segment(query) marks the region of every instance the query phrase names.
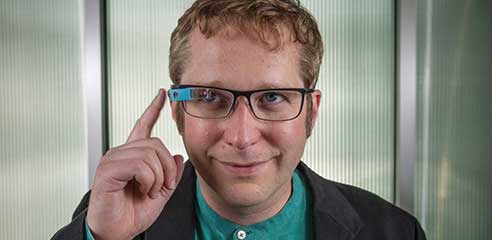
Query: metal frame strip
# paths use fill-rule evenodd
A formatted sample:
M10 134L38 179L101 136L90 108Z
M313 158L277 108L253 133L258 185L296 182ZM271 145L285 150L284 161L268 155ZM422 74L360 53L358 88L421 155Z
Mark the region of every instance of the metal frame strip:
M88 178L89 186L92 186L95 171L101 157L107 148L107 115L105 70L104 66L105 62L104 35L105 26L104 17L104 0L84 0L83 12L84 22L83 33L84 37L83 54L83 78L86 97L87 128L88 154L88 170L89 174Z
M416 47L417 39L416 35L417 25L417 0L397 0L397 61L396 108L396 153L395 176L395 203L399 206L411 213L414 213L415 171L415 167L417 156L417 119L416 115L417 107L416 89L417 91Z

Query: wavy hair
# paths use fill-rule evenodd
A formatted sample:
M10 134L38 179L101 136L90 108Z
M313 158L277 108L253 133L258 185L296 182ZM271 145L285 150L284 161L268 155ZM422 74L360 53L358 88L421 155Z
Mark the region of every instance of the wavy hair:
M169 67L170 77L174 84L179 84L188 58L190 54L188 45L191 31L198 28L207 38L213 37L228 26L253 34L265 44L273 50L281 48L283 32L287 28L291 41L301 43L300 62L301 77L306 88L314 88L318 78L323 52L323 45L316 21L310 13L296 1L290 0L197 0L184 14L178 21L177 26L173 32L171 38L169 61Z

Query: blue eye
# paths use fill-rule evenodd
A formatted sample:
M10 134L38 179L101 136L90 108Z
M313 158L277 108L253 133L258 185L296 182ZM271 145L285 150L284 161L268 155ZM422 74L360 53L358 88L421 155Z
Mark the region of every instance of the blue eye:
M207 102L213 102L216 98L217 97L213 94L207 94L203 96L202 99L203 100Z
M223 98L220 93L215 92L217 91L211 90L203 90L200 94L200 99L205 102L210 103L214 103L224 101Z
M269 92L264 94L263 95L261 100L266 103L272 103L279 102L285 100L283 96L280 94L273 92Z

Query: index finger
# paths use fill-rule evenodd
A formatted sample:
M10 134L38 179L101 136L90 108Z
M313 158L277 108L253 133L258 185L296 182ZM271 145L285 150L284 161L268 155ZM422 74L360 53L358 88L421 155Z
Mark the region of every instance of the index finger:
M152 130L158 118L159 118L160 112L164 105L166 96L165 97L165 92L163 89L159 89L159 93L139 119L137 121L135 125L126 142L130 142L141 139L150 138Z

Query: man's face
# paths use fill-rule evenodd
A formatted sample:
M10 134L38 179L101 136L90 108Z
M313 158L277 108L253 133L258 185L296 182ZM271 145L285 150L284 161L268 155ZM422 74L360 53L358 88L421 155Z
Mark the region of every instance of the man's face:
M284 191L290 191L290 181L292 174L302 155L306 141L305 122L307 118L306 103L298 117L292 120L276 122L259 120L254 117L249 108L247 99L239 97L232 113L226 119L200 119L184 113L182 135L187 152L199 176L200 183L212 192L215 199L231 206L254 206L270 200ZM243 34L232 34L226 37L221 34L207 39L196 29L190 36L191 55L184 68L181 84L210 86L243 91L270 88L304 88L304 84L300 76L298 64L298 50L296 44L288 43L280 52L273 52L265 48L263 44ZM319 91L313 94L312 122L316 119L320 96ZM177 103L172 103L173 113L177 106Z

